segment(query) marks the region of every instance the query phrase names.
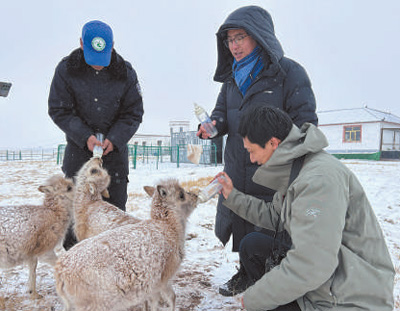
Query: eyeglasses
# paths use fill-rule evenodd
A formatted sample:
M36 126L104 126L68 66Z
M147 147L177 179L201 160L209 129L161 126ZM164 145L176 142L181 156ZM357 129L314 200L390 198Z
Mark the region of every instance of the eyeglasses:
M241 45L242 44L244 39L250 35L244 34L240 34L238 35L234 36L236 37L226 39L223 41L226 47L229 48L229 44L230 46L234 41L237 45Z

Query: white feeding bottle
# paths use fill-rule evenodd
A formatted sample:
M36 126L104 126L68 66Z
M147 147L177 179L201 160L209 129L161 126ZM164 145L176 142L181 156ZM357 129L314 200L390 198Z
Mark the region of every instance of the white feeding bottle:
M103 154L103 149L101 145L95 145L93 149L93 157L101 158ZM102 133L96 133L96 139L102 143L100 144L103 144L104 136Z
M217 178L216 178L207 186L200 191L198 195L198 201L201 203L203 203L207 201L213 197L222 190L222 185L219 183L218 178L220 178L226 181L226 178L222 175Z
M218 131L212 122L212 121L206 111L200 106L195 103L194 104L194 109L196 116L206 131L210 136L210 138L211 138L215 137L218 133Z

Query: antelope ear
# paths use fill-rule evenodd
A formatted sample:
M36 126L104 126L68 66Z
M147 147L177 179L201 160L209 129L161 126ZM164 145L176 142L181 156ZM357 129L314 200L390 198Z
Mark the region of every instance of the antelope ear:
M110 198L109 192L108 189L106 189L102 191L101 195L105 198Z
M155 191L155 188L153 187L147 186L145 186L143 187L146 193L151 197L152 197Z
M157 188L157 190L159 194L162 198L165 198L167 195L167 190L165 189L166 188L160 185L158 185Z
M49 186L44 186L42 185L38 187L38 190L43 193L49 193L51 192L49 188L51 187Z

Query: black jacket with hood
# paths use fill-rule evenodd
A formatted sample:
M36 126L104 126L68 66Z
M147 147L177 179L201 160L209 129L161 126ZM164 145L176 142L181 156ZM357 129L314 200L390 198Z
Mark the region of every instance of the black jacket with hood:
M66 134L67 146L65 152L63 164L63 172L71 178L92 155L86 145L88 138L98 132L104 133L104 139L109 139L113 144L114 150L103 157L103 165L109 172L111 177L126 178L129 172L127 143L137 130L142 121L143 109L142 97L136 73L132 66L113 50L110 65L98 71L87 65L81 49L76 49L59 63L55 71L50 90L48 103L49 115L60 129Z
M294 61L283 56L283 50L275 35L272 18L268 12L258 6L247 6L238 9L229 15L217 32L218 63L214 77L215 81L223 83L216 105L211 115L211 119L216 120L219 136L227 134L224 157L225 163L224 171L231 177L235 188L244 193L249 194L270 202L275 191L253 183L252 178L259 165L250 162L249 154L243 146L243 139L238 133L238 126L242 113L249 107L255 105L266 105L280 108L288 113L296 125L300 127L305 121L317 125L317 120L315 99L308 76L303 67ZM233 56L223 42L229 29L244 29L258 44L262 49L264 68L254 80L244 97L237 86L232 74ZM225 245L233 233L233 250L238 251L240 241L247 233L259 229L241 218L222 205L222 197L220 196L217 209L215 232L218 237Z

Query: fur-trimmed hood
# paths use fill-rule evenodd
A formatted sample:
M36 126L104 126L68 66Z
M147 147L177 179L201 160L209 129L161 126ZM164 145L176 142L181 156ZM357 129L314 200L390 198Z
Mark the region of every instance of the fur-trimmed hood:
M90 67L85 61L83 52L84 51L80 48L73 50L70 55L65 58L67 62L67 69L71 74L78 75L83 72L84 72ZM124 59L113 49L111 57L111 61L109 66L105 67L109 71L112 76L119 80L127 80L127 65Z

